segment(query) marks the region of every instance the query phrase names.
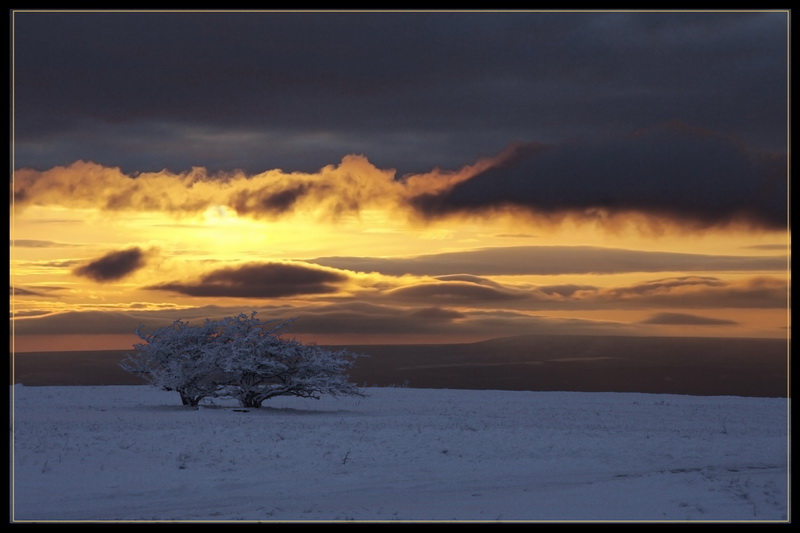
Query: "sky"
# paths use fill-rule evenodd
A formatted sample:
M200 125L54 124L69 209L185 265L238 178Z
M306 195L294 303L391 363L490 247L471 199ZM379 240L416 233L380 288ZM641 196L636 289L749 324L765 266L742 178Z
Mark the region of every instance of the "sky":
M788 11L253 12L100 12L12 11L12 169L10 198L11 350L129 349L138 324L157 327L178 319L193 322L256 310L262 320L294 320L290 332L300 340L336 344L462 342L529 333L787 338L789 334L790 241L788 191Z

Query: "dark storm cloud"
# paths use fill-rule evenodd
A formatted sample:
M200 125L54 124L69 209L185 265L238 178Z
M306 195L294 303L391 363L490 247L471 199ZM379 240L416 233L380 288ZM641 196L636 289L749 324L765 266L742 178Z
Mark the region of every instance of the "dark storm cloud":
M714 318L682 313L663 312L655 314L640 323L646 324L671 325L685 325L689 326L694 325L702 326L715 325L736 325L738 322L726 319L718 319Z
M146 287L146 289L176 292L190 296L201 297L275 298L300 295L325 294L337 291L336 285L346 281L349 277L338 272L295 264L273 263L254 263L235 267L222 268L203 275L198 280L189 282L169 282Z
M213 169L241 168L254 172L275 168L313 171L350 153L364 154L380 168L397 168L401 173L458 167L499 151L513 141L557 142L571 137L626 133L666 121L679 120L738 137L756 148L786 150L788 12L488 13L338 13L44 12L14 12L15 166L44 169L82 159L135 171L182 170L201 165Z
M627 136L596 138L548 146L536 143L519 145L500 163L442 193L423 195L414 200L419 209L429 217L455 211L471 211L510 205L527 208L537 213L554 214L569 212L589 218L634 212L656 215L701 227L744 221L772 229L785 229L787 225L786 157L756 153L730 139L677 124L669 124Z
M313 259L308 262L335 268L366 272L376 271L389 275L401 276L405 274L443 276L460 273L476 276L501 275L542 275L641 272L684 271L726 271L769 270L782 271L786 269L786 256L755 257L749 256L727 256L662 252L653 252L582 246L516 246L478 249L477 250L424 255L408 258L326 257Z
M75 269L73 273L79 276L86 277L98 282L107 282L119 280L129 275L145 266L146 262L146 252L137 247L124 250L111 252L96 260L90 262Z

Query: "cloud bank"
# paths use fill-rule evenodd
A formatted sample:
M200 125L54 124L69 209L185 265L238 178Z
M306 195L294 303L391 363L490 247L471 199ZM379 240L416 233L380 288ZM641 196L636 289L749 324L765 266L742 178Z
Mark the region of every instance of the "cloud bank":
M12 200L15 208L22 210L29 205L56 205L112 211L156 211L183 217L223 205L240 216L268 219L300 214L331 220L368 209L381 209L407 221L430 221L462 214L491 214L510 209L550 222L572 219L613 228L634 220L648 231L668 223L695 230L732 225L778 231L788 229L786 156L756 152L726 137L672 124L626 136L543 145L538 143L517 143L493 157L482 158L455 171L433 170L429 173L397 177L394 169L378 169L363 156L346 155L338 166L329 165L314 173L288 173L274 169L250 176L239 171L211 174L201 167L179 175L168 172L125 174L120 170L82 161L44 171L21 169L14 173Z
M396 168L401 175L424 172L432 167L457 168L475 157L494 154L513 141L553 144L572 137L592 138L622 134L676 119L739 138L759 149L786 150L789 22L788 12L439 12L239 12L49 12L38 10L13 14L16 166L44 169L86 160L134 171L185 170L198 166L220 171L240 168L251 174L275 168L312 172L348 154L366 154L381 168Z
M672 325L693 326L723 325L735 325L739 323L732 320L707 317L683 313L662 312L653 315L640 323L647 324Z
M325 257L310 259L309 262L334 268L368 272L374 271L389 275L400 276L405 274L439 276L461 273L481 276L496 275L606 274L632 272L693 271L730 271L767 270L782 271L786 269L787 258L779 255L762 257L709 255L671 252L656 252L584 246L513 246L485 248L474 250L423 255L412 257Z
M547 146L536 143L519 144L498 163L440 193L426 193L411 200L426 216L436 218L444 213L481 210L512 206L555 217L566 214L592 219L640 213L666 219L673 219L691 227L704 228L739 221L770 229L787 228L786 161L783 155L758 153L729 138L680 125L670 124L626 136L583 140Z

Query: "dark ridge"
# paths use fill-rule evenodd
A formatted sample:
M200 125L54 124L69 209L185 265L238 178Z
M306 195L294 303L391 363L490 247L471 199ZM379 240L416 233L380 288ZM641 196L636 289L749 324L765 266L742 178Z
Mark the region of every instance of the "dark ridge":
M495 339L471 344L451 345L371 346L350 346L351 351L372 356L360 360L351 373L354 382L380 386L407 385L411 387L553 391L626 392L702 395L724 395L766 397L788 397L788 342L782 339L717 338L530 335Z
M367 386L406 386L418 388L653 393L662 394L721 395L760 397L789 397L788 366L788 340L778 339L529 335L503 338L468 344L371 345L347 346L353 352L370 356L358 359L350 373L353 382ZM131 350L75 352L34 352L13 354L12 382L32 386L93 385L139 385L145 382L119 368L119 363Z

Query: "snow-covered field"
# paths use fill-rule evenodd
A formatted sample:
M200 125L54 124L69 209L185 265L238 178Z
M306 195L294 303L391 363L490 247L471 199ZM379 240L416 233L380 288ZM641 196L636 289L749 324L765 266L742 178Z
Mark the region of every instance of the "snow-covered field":
M790 521L787 399L611 393L532 392L393 388L364 388L369 397L310 400L282 397L245 412L231 404L205 405L196 410L178 405L178 395L145 386L12 387L12 521L347 521L687 521Z

